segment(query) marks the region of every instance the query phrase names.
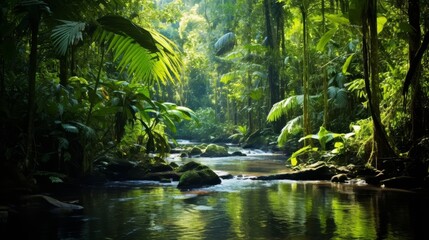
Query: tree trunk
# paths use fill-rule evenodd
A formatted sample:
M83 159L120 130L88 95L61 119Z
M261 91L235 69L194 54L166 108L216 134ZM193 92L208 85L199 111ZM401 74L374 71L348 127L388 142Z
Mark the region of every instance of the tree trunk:
M309 110L309 59L308 40L307 11L307 7L304 2L301 6L302 19L303 23L303 80L303 93L304 97L303 106L303 118L304 132L304 136L311 134L311 126ZM304 139L304 146L311 145L311 139Z
M324 105L323 114L323 122L322 126L325 128L328 128L327 124L328 122L328 89L327 72L326 67L323 67L322 72L323 70L323 107ZM325 0L322 0L321 4L323 5L321 6L322 12L322 33L325 34L326 30L325 25L326 27L325 16Z
M59 58L60 68L60 74L59 72L60 83L62 86L66 86L68 83L68 69L67 60L67 56L65 55L66 56L62 56Z
M394 152L388 141L386 132L381 122L379 103L380 103L379 96L380 94L378 72L378 48L377 25L377 0L367 0L367 10L362 22L363 42L364 70L365 88L367 93L369 105L373 123L373 145L371 155L368 161L370 164L374 162L376 167L378 167L378 160L394 156Z
M89 125L92 115L92 111L95 104L96 99L97 95L97 89L99 85L101 76L101 72L103 67L105 54L105 48L103 43L102 46L100 48L102 52L101 54L101 58L97 76L96 81L94 85L94 87L90 93L89 98L90 104L88 112L86 121L86 125Z
M253 88L252 83L252 77L250 68L247 72L246 81L246 86L248 95L247 98L247 128L249 133L253 132L254 128L253 118L252 99L250 95L250 93ZM244 33L243 33L245 37L245 44L250 46L252 37L251 34L250 36L252 24L251 19L250 19L253 8L253 4L252 0L247 0L246 9L247 14L246 29ZM251 54L251 50L247 50L247 54Z
M272 10L272 0L264 0L264 8L266 28L268 53L267 51L268 61L268 79L270 95L270 104L271 106L280 101L279 94L279 64L280 60L279 45L277 35L275 32L273 24L274 24ZM280 122L276 122L274 125L275 132L280 132L282 125Z
M419 63L413 77L411 86L412 90L411 105L411 109L412 127L411 134L412 144L416 145L421 138L425 135L425 127L423 122L424 116L423 118L424 111L422 103L422 94L421 85L419 80L421 73L421 68ZM420 19L420 11L419 0L408 0L408 13L409 23L413 31L409 31L409 58L410 64L416 55L419 49L421 42Z
M34 161L34 131L35 109L35 88L36 80L37 64L38 42L38 34L39 30L40 16L35 16L30 23L31 40L30 44L31 46L29 59L28 82L28 120L27 129L26 152L26 157L24 163L26 170L30 170Z

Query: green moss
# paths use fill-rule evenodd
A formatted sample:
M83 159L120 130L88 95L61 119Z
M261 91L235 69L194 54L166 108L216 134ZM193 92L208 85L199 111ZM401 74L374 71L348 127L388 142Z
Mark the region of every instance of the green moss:
M228 156L228 151L226 147L224 147L214 144L209 144L206 148L204 152L201 156L206 157L219 157Z
M221 180L218 175L209 168L207 166L201 165L196 168L191 170L186 171L180 178L179 183L177 187L180 189L194 188L213 185L220 184Z

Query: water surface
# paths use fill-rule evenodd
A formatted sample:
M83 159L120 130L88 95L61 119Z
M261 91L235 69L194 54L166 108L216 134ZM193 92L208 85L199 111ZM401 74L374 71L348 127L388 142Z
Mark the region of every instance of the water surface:
M424 239L428 237L427 219L429 212L427 206L428 196L405 191L376 188L364 185L336 184L322 181L290 181L286 180L268 181L256 181L238 177L228 180L223 180L221 185L182 192L176 188L177 182L161 184L156 182L140 181L111 182L103 186L83 188L77 197L84 208L82 214L39 217L23 223L22 228L34 239L164 239L325 239ZM197 160L217 170L240 173L244 176L284 171L284 160L279 156L254 156L208 159L192 159L180 160L173 157L171 161L184 161Z

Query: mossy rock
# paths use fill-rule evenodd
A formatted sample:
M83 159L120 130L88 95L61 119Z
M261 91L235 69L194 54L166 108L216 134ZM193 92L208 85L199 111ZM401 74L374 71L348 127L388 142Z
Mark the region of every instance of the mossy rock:
M172 166L167 163L156 163L149 166L149 171L152 172L165 172L172 171L174 170Z
M173 169L177 169L179 166L176 162L172 162L169 164Z
M201 148L197 147L193 147L190 151L190 155L194 156L197 155L201 155L203 152Z
M203 157L222 157L229 156L227 148L225 147L214 144L209 144L206 148L203 154L200 155Z
M177 188L182 189L189 189L207 186L216 185L221 183L221 180L218 175L209 168L205 166L201 166L194 170L192 170L186 171L180 178Z
M181 166L177 169L177 172L184 172L188 171L193 170L203 165L201 165L201 164L194 161L190 161L192 162L189 162Z

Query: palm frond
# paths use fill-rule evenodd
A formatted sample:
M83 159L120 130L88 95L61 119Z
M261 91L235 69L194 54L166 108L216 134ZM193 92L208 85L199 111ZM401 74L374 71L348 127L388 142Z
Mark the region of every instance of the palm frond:
M85 29L87 23L81 22L69 21L63 20L58 20L63 23L56 26L52 31L51 38L52 38L56 53L61 56L65 55L69 47L70 46L78 42L83 40L83 35L82 33Z
M97 39L102 42L106 40L109 44L108 49L114 52L114 59L119 61L119 67L122 71L126 70L131 73L134 73L134 77L150 84L152 84L156 81L164 84L168 81L173 82L180 77L181 62L176 45L158 32L152 30L148 30L136 25L127 19L117 16L107 16L97 20L101 27L96 33Z
M164 84L168 81L173 82L180 79L180 71L182 63L178 53L179 51L174 43L158 32L140 27L129 20L119 16L109 15L98 19L95 34L95 39L100 42L108 42L108 50L114 51L114 59L119 61L119 69L133 73L135 78L150 84L160 82ZM65 55L70 46L83 39L83 32L87 24L83 22L77 22L61 20L62 24L54 28L51 36L58 55Z
M281 131L280 136L279 134L277 141L279 146L280 145L281 146L285 144L291 135L293 135L297 134L302 131L303 117L301 114L300 116L299 116L288 121Z
M148 50L152 53L154 53L158 51L155 41L150 32L143 28L135 24L130 20L120 16L112 15L108 15L97 19L97 21L103 29L109 32L115 33L116 35L120 35L129 37L137 43L144 48Z
M303 102L303 95L293 95L295 96L290 96L290 97L274 104L269 112L266 120L272 122L277 120L282 116L289 113L292 110L298 108L296 107L301 107L301 106Z

